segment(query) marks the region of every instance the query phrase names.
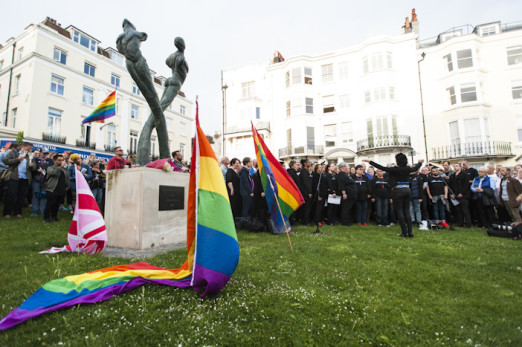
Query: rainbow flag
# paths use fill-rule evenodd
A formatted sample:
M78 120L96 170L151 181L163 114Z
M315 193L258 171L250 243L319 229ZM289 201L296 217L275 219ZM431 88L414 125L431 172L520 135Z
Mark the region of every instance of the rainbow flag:
M239 248L229 200L217 159L204 133L199 126L198 114L196 113L196 132L193 150L189 189L187 224L187 259L180 269L168 269L154 266L144 262L115 266L48 282L27 299L22 305L11 312L0 321L0 330L8 329L27 320L42 314L78 304L100 302L108 299L120 293L128 291L147 283L153 283L182 288L192 287L196 291L202 292L201 296L219 293L231 277L237 266L239 259Z
M116 115L116 91L114 91L104 100L98 106L90 115L83 119L82 124L93 122L99 122L104 123L105 119L112 117Z
M288 232L290 225L288 221L289 216L303 204L304 200L297 186L285 169L272 154L257 131L252 124L252 130L259 172L265 196L272 220L277 230L273 231L277 233Z

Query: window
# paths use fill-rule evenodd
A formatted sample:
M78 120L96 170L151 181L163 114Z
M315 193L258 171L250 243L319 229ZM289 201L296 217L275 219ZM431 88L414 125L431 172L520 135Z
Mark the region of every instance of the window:
M363 57L363 72L365 73L387 69L392 69L393 65L393 57L391 52L380 52L372 54L368 57Z
M363 60L363 73L365 74L369 72L369 68L368 57L364 57Z
M180 126L179 131L180 129L180 135L185 135L185 123L181 122L180 121Z
M517 45L519 46L515 46L509 47L507 49L507 57L508 65L514 65L522 63L522 45Z
M461 143L460 142L460 137L459 130L458 121L454 121L449 123L450 143L451 144L453 145Z
M107 128L107 145L111 146L115 146L117 142L116 137L116 126L114 125L108 125Z
M517 115L516 119L517 125L517 129L518 141L522 143L522 115Z
M477 101L477 97L476 88L474 83L469 83L471 84L464 84L460 86L461 98L461 102L463 103L468 102Z
M472 52L471 49L465 49L467 50L463 50L457 51L457 64L459 69L468 68L473 66Z
M342 142L344 143L353 142L353 137L352 122L344 122L341 127L342 129Z
M82 97L82 101L83 103L88 105L93 106L94 102L93 101L94 90L84 86L83 89Z
M456 103L456 98L455 89L454 87L450 87L446 89L447 93L449 97L449 100L451 105L455 105Z
M130 138L129 153L135 153L137 152L138 136L138 131L132 130L130 130Z
M372 71L382 70L384 67L383 55L381 54L376 54L371 56L371 63Z
M285 74L285 86L288 87L290 86L290 71L286 71Z
M350 106L350 95L346 94L347 95L340 95L339 98L339 105L341 109L349 108Z
M303 99L301 98L295 98L297 99L293 99L291 103L292 109L291 114L294 115L299 115L304 113L303 103Z
M313 98L305 98L305 112L308 114L313 114Z
M512 84L512 96L513 100L518 100L522 99L522 81L514 81Z
M93 77L95 77L95 70L96 68L94 66L87 63L84 63L84 73Z
M166 125L167 131L172 131L173 129L173 120L170 118L166 117L165 119L166 121Z
M4 62L3 58L1 61L0 59L0 70L2 70Z
M96 42L87 36L82 33L78 31L74 30L73 33L73 41L80 44L81 45L92 51L96 51Z
M373 91L373 101L376 101L385 100L386 96L386 91L384 87L379 87L381 88L375 88Z
M397 120L396 116L382 116L367 120L367 132L368 138L381 137L385 137L398 134Z
M304 70L304 83L308 85L312 85L312 69L308 67L305 67Z
M140 119L139 118L139 106L132 104L131 105L131 111L130 118L136 120Z
M116 98L116 103L115 108L116 114L119 114L119 110L120 98Z
M137 95L139 96L140 94L140 90L136 84L134 82L133 85L132 92Z
M19 93L19 91L21 75L20 74L16 76L15 75L14 88L14 93L15 95Z
M389 95L388 95L390 100L395 100L395 88L393 87L389 87L388 89Z
M260 107L259 107L254 108L256 109L256 119L260 119Z
M186 107L182 105L180 105L180 109L179 110L181 111L179 111L181 115L185 115L186 113Z
M2 116L1 124L4 126L7 126L7 114L5 111Z
M23 52L24 48L22 47L18 49L17 54L17 61L21 60L23 55Z
M453 70L453 64L452 60L451 53L446 55L442 58L446 61L446 64L448 72L454 71Z
M369 91L365 91L365 103L367 104L371 102L371 92L368 90Z
M286 101L286 116L290 116L291 114L291 101Z
M242 98L251 98L255 96L255 82L253 81L249 82L242 83Z
M310 149L314 149L315 145L315 128L313 127L307 127L307 148Z
M52 136L56 136L56 137L60 136L61 128L61 123L62 111L53 108L49 108L48 111L48 117L47 134Z
M481 36L485 36L494 35L497 33L497 25L491 25L489 26L482 27L480 28L481 34Z
M292 132L291 128L289 129L287 129L287 142L288 152L291 153L292 151Z
M464 119L464 121L465 141L466 143L475 142L479 142L483 140L480 124L480 119L478 118L473 118L471 119Z
M333 64L327 64L321 66L322 72L322 82L329 82L333 81Z
M17 112L17 108L13 108L11 111L11 127L14 128L16 127L16 120Z
M110 56L111 60L118 64L119 65L123 65L123 59L122 55L119 54L111 50L110 52Z
M185 144L181 143L180 142L179 150L182 156L184 157L185 155Z
M293 85L302 83L302 82L301 67L292 69L292 83Z
M50 90L51 92L52 93L63 96L64 94L64 79L55 75L52 75L51 82Z
M119 76L115 74L111 74L111 83L114 87L119 88L120 86L120 76Z
M392 59L392 54L391 52L387 52L386 55L387 67L388 69L392 69L393 68Z
M349 77L349 66L347 62L343 63L341 63L338 65L339 71L339 78L342 80L347 80Z
M336 124L333 124L329 125L325 125L324 128L325 143L326 147L334 147L336 142L336 138L337 134L336 129L337 128Z
M335 100L333 95L329 96L324 96L323 99L323 113L328 113L335 112Z
M65 52L60 49L56 48L54 48L53 59L58 62L59 62L64 65L66 65L66 61L67 55Z

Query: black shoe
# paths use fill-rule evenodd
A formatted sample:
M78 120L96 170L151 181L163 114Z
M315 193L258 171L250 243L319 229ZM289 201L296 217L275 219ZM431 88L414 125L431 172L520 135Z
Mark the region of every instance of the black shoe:
M409 238L413 238L414 237L413 233L409 233L408 236Z
M400 234L399 237L408 238L409 237L408 234Z
M52 220L50 219L45 219L44 218L43 223L52 223Z

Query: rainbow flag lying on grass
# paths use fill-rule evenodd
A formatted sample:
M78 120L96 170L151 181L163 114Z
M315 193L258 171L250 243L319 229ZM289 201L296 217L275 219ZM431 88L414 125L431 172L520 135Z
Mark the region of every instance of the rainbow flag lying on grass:
M93 122L99 122L103 123L105 119L112 117L116 115L116 90L104 100L98 106L90 115L83 119L82 124Z
M239 259L239 248L232 214L222 174L214 153L204 133L199 126L199 120L196 112L196 132L193 150L188 203L187 228L187 259L180 269L165 269L143 262L110 267L79 275L71 276L46 283L23 303L0 321L0 330L8 329L29 319L48 312L83 303L94 303L108 299L118 294L135 288L147 283L154 283L183 288L192 287L196 291L202 291L201 296L218 293L226 284L236 269Z
M279 233L288 232L289 223L288 219L292 213L298 209L304 202L304 200L297 186L285 169L272 154L253 125L252 130L257 160L261 180L265 196L272 220L276 229L274 232Z

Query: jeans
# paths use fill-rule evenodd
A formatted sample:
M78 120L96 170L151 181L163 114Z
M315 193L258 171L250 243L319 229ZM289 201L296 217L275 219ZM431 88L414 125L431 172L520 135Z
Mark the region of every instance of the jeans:
M367 209L368 203L367 199L362 201L357 201L356 204L356 223L366 223L367 215Z
M375 200L376 211L377 223L379 225L387 225L388 223L388 198L382 197L376 197Z
M433 197L433 198L438 200L437 201L433 203L433 211L434 219L437 220L445 220L445 205L442 196Z
M32 200L31 205L32 203L32 213L35 214L39 214L43 215L47 204L47 199L40 180L38 179L37 179L32 181L32 187L33 193Z
M393 202L398 219L403 235L412 235L412 226L411 217L409 212L410 196L410 189L406 187L404 188L393 188L392 195Z
M93 188L92 191L93 196L95 199L98 205L101 206L103 197L103 188Z
M414 199L410 201L410 215L412 222L414 221L418 223L420 223L422 220L421 209L421 202L417 201L420 199Z

